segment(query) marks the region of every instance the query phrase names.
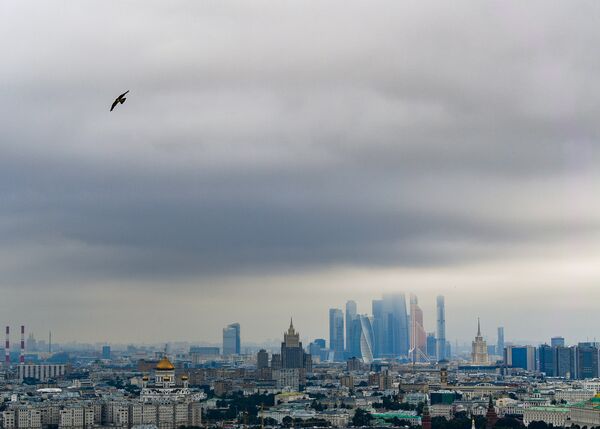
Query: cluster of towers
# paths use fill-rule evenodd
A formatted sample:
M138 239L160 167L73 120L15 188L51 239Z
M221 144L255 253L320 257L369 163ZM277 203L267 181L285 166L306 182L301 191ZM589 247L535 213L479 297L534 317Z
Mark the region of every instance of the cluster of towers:
M5 367L9 367L11 362L10 355L10 326L6 326L5 331ZM24 365L25 357L25 326L21 324L21 337L20 350L19 363Z
M347 301L345 322L342 310L334 308L329 310L330 348L334 360L340 360L346 357L357 357L368 363L374 358L387 357L403 357L415 362L427 361L431 359L442 360L447 359L449 352L449 346L446 339L445 318L445 302L443 296L437 296L436 332L428 334L425 330L423 320L423 312L415 295L411 295L408 308L404 293L385 294L381 299L372 300L372 316L358 314L356 303L352 301Z

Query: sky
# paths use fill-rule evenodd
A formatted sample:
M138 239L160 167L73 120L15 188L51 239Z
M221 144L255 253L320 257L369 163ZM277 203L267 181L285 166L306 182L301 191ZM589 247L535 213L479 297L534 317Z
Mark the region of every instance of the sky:
M304 341L328 335L327 310L356 299L360 313L370 313L370 301L389 291L418 294L427 330L434 330L435 295L446 295L447 338L469 340L476 334L476 318L481 317L483 334L494 341L496 326L505 325L507 341L548 341L551 335L564 335L569 342L596 338L600 295L600 58L598 52L600 3L589 1L551 2L310 1L21 1L0 3L0 324L23 325L42 338L52 328L54 341L157 342L171 340L218 342L225 324L240 322L243 342L280 339L291 316ZM127 102L108 112L113 99L128 89Z

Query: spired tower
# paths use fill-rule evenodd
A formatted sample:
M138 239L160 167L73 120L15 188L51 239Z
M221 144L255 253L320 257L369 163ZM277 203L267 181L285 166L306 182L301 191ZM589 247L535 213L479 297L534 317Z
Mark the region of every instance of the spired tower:
M493 429L495 426L498 420L498 416L495 409L492 398L490 394L488 408L486 415L486 429Z
M428 405L426 400L423 407L422 418L421 416L422 429L432 429L432 425L430 413Z
M487 344L481 334L480 321L478 317L478 330L477 335L472 343L472 363L475 365L485 365L489 364L489 360L487 348Z

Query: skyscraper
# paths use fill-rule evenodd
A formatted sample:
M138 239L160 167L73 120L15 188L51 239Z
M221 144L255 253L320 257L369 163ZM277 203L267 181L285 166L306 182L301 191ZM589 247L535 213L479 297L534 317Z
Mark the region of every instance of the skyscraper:
M353 333L352 325L353 321L357 316L357 305L355 301L349 300L346 304L345 309L346 313L345 314L346 331L345 344L345 349L348 353L351 348L351 344L353 344L352 331Z
M552 337L551 340L551 346L554 347L565 347L565 341L564 337L557 336L559 337Z
M351 336L353 342L350 346L350 357L360 358L363 362L368 364L373 362L373 331L371 318L365 315L357 315L352 321L352 332Z
M111 349L110 345L104 345L102 348L102 359L110 360L111 358Z
M430 331L427 335L426 344L426 348L427 354L431 360L436 360L437 358L437 341L435 333L431 332Z
M496 353L499 357L504 355L504 349L505 345L504 340L504 327L498 327L497 330L497 342Z
M560 347L556 347L556 376L565 378L572 379L576 378L577 374L576 369L576 353L577 347Z
M234 323L229 325L223 329L223 355L225 356L237 354L238 356L240 353L240 323Z
M374 358L381 358L383 353L382 349L384 342L384 332L383 309L383 300L372 300L372 310L373 320L372 324L373 330L373 348Z
M384 294L382 301L383 338L382 351L382 356L389 357L404 357L408 356L410 345L410 338L405 296L402 292L392 294Z
M445 317L445 297L441 295L437 297L437 321L436 328L437 326L436 349L435 355L438 361L446 360L446 340ZM430 353L428 354L432 355L435 353L427 351Z
M423 313L418 304L418 299L415 295L411 295L410 302L410 324L411 328L410 339L410 355L413 362L427 361L428 359L426 351L426 332L423 325Z
M303 368L309 371L312 363L310 359L310 355L304 352L302 344L299 339L300 334L295 331L292 320L290 320L290 325L287 332L284 333L284 340L281 344L281 368Z
M475 339L472 343L472 363L475 365L485 365L489 364L489 359L486 341L483 338L481 334L480 322L478 317L478 330Z
M329 311L330 346L330 350L334 352L334 360L338 361L342 361L344 356L344 316L341 309L332 308Z
M580 379L597 378L599 375L599 366L600 360L599 358L600 350L597 343L586 342L584 343L579 343L576 349L576 358L577 378Z
M550 346L546 344L542 344L538 349L539 363L539 370L547 376L549 377L553 377L557 376L557 348Z
M267 351L263 349L260 349L257 355L257 369L261 369L268 368L269 364L269 356Z

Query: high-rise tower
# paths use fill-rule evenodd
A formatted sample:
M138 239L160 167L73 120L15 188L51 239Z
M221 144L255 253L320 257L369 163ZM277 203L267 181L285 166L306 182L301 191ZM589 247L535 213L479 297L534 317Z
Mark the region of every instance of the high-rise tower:
M341 309L333 308L329 310L329 315L330 349L334 354L334 360L339 361L343 360L344 350L344 316Z
M478 317L478 330L475 339L472 343L472 363L475 365L489 365L489 359L487 347L487 343L486 343L481 334L480 321Z
M352 328L354 319L357 317L357 306L356 301L350 300L346 302L345 311L345 325L346 329L345 346L346 351L349 352L354 341L352 337L353 332Z
M411 327L410 344L410 350L409 352L412 362L419 362L428 361L426 350L426 332L423 325L423 314L422 310L418 304L418 299L415 294L410 296L410 323Z
M373 352L373 339L374 335L372 325L372 319L365 315L358 315L353 319L352 326L352 334L353 342L350 346L350 357L355 357L360 359L367 364L372 363L374 357Z
M223 329L223 355L227 356L228 355L240 354L240 323L234 323L229 325Z
M504 349L505 345L504 340L504 327L498 327L497 332L497 340L496 355L501 356L505 355L504 354Z
M436 328L437 326L436 351L436 356L438 361L446 360L446 341L445 302L445 297L441 295L437 297L437 321Z
M381 307L382 321L383 343L381 347L381 351L382 356L393 357L404 357L408 356L410 345L410 330L409 330L405 296L402 292L392 294L384 294Z

